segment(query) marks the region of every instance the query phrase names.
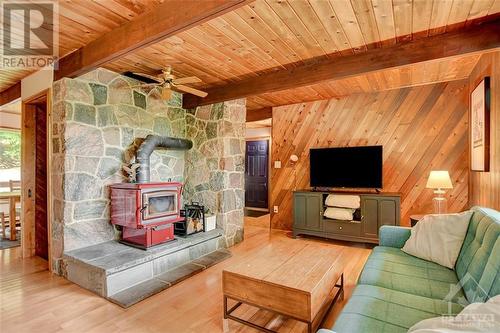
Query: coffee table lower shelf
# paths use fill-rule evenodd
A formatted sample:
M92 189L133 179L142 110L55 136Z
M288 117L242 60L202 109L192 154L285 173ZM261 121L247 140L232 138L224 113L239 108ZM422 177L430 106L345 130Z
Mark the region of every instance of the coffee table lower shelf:
M302 322L306 323L308 327L307 332L312 333L314 318L312 321L308 321L285 314L272 309L260 306L253 303L225 295L223 295L224 311L224 319L230 319L258 330L268 333L276 333L276 331L271 330L263 326L256 324L244 319L237 317L231 314L243 304L246 304L264 310L269 311L287 318L296 320ZM320 311L317 315L323 314L323 316L327 313L340 297L343 297L344 289L344 277L342 272L340 279L340 283L335 284L334 287L339 289L337 291L328 305L325 312ZM228 299L231 299L238 302L228 310Z

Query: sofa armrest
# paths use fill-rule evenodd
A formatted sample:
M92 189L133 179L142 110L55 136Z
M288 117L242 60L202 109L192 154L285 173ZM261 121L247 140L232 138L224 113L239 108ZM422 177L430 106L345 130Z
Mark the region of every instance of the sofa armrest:
M379 245L389 247L402 248L410 236L411 234L411 228L405 227L391 226L385 225L380 227L379 232Z

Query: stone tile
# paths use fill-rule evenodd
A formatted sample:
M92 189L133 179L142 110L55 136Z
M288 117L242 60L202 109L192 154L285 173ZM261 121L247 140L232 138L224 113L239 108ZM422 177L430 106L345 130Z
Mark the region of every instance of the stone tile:
M130 247L115 241L106 242L90 246L66 252L65 256L78 260L86 262L102 258L111 255L116 255L116 254L130 249Z
M94 83L89 83L89 85L93 93L93 99L94 105L99 105L106 104L107 100L107 87L103 85Z
M104 141L107 144L116 146L120 146L120 129L117 127L109 127L107 128L102 129Z
M134 143L134 130L131 128L130 128L125 127L121 128L121 143L122 147L127 147Z
M151 279L146 281L108 297L108 299L114 303L119 305L124 308L127 308L145 299L170 287L170 284L164 282L157 279Z
M222 261L231 257L232 255L230 251L226 249L220 249L208 254L201 257L191 262L194 264L199 265L204 267L205 269L214 265Z
M115 158L120 161L123 160L123 153L122 149L112 147L108 147L105 151L106 156L114 157Z
M84 172L92 174L96 174L95 173L99 164L100 158L96 157L84 157L76 156L75 159L74 167L74 171L80 172Z
M134 90L133 93L134 101L134 105L143 109L146 109L146 97L145 95Z
M175 120L184 119L185 117L185 113L184 109L176 107L169 107L167 113L168 116L170 120L175 121Z
M69 280L99 295L104 297L106 296L105 289L105 273L103 270L81 263L70 260L64 260L64 276Z
M88 201L78 202L75 204L73 216L75 220L84 220L89 219L98 218L102 217L104 211L107 205L108 201L106 200L97 200L93 201Z
M128 249L117 253L96 259L91 262L92 265L105 269L108 274L112 274L129 269L132 267L149 262L151 263L152 258L151 254L146 251L128 246Z
M109 91L108 96L109 94L108 103L111 104L127 104L132 105L132 91L127 81L121 77L118 77L112 81L109 85Z
M159 117L154 119L153 130L157 134L166 136L170 135L172 131L171 129L170 122L167 118L163 117Z
M98 122L97 122L99 127L103 127L117 125L118 123L117 119L114 112L113 106L107 105L96 108L98 109L97 110L97 114Z
M110 177L114 175L121 170L122 166L122 163L116 159L114 158L110 158L106 157L101 159L97 173L97 176L102 179L105 179Z
M75 103L74 116L74 121L75 121L86 124L95 126L96 124L96 110L94 106L87 105L78 103Z
M118 125L123 126L134 127L138 127L139 120L138 113L140 109L136 107L127 105L118 105L120 106L115 106L115 113L114 113L116 117ZM141 110L141 112L145 112L143 111Z
M177 267L169 271L159 275L155 276L155 278L164 282L172 285L180 282L200 272L204 269L204 266L199 265L191 263L187 263Z
M106 281L106 286L107 296L110 296L143 282L153 278L153 268L151 262L148 262L141 264L113 274L108 274Z
M119 74L115 72L102 68L100 68L96 71L98 72L97 75L98 80L102 83L107 84L117 77L119 76Z
M114 239L115 235L114 229L107 219L96 219L94 220L82 221L69 224L64 227L64 248L68 251L104 242Z
M196 245L189 248L189 253L191 261L192 260L199 258L204 255L213 251L217 250L217 239L211 239L209 240L204 242Z
M99 157L103 155L104 149L102 134L100 130L94 127L86 125L74 123L68 123L66 128L65 149L67 155L90 156Z
M156 275L161 274L173 268L186 263L190 261L189 248L185 248L180 250L154 259L153 264L154 274Z
M100 181L94 177L84 173L67 173L65 177L64 184L64 199L71 201L77 201L94 199L98 199L101 197L102 189L102 185Z

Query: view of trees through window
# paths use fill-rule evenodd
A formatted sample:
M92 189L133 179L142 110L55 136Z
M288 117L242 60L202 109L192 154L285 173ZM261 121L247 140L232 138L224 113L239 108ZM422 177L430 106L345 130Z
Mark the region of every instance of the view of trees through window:
M19 132L3 130L0 130L0 169L9 169L13 168L20 167L20 162L21 136Z
M19 131L15 131L0 129L0 182L3 182L11 180L20 180L21 148L21 134Z

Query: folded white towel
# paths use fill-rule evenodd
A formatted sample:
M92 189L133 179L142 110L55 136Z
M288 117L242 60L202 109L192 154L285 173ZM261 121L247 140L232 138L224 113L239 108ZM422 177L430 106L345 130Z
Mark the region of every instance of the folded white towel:
M345 208L328 207L325 211L323 215L327 218L331 219L342 220L351 221L353 220L353 216L355 209Z
M355 209L360 208L360 196L356 195L345 195L332 194L328 195L325 201L325 205L331 207L335 207L350 208Z

